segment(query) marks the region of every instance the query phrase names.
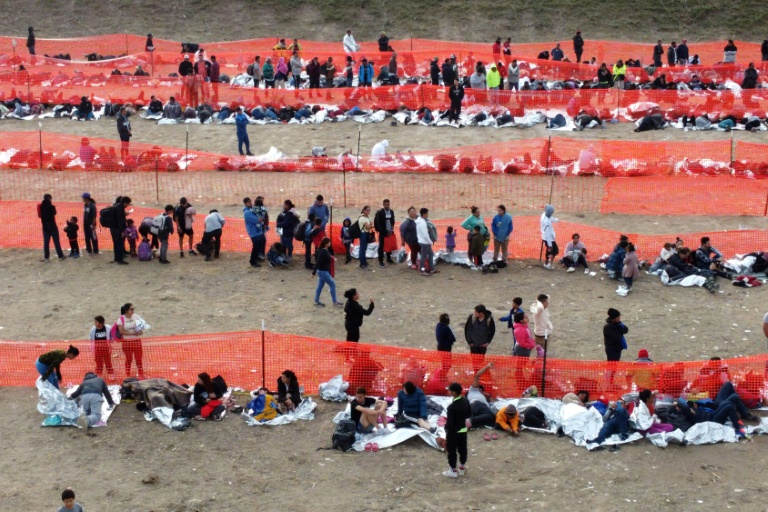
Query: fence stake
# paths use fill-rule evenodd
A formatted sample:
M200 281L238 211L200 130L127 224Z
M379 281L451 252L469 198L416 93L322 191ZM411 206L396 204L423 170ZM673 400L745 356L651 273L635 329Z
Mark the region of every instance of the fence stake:
M543 360L542 378L541 385L541 393L539 396L543 398L545 397L546 377L546 366L548 354L548 333L545 329L545 335L544 350L545 352Z
M31 103L32 101L30 83L30 74L27 70L26 75L27 73L27 79L28 99L28 103Z
M39 144L40 166L40 170L43 170L43 158L42 137L42 122L38 122L39 128Z
M261 365L262 383L262 387L266 387L265 364L265 322L262 318L261 333Z
M185 157L185 170L188 170L189 161L188 158L189 137L189 125L186 125L186 136Z
M129 53L128 35L128 33L126 30L125 35L126 53L127 56L130 52Z
M329 212L330 216L329 221L329 237L332 241L333 239L333 232L332 228L333 224L333 199L332 196L329 200ZM333 253L332 243L330 247L331 254L334 254Z
M547 142L546 167L547 172L551 171L550 170L550 165L551 143L551 135L550 135ZM552 178L551 179L550 191L548 204L552 203L553 190L554 184L554 180L555 174L553 169L551 173Z
M159 199L159 178L158 167L159 163L158 162L158 158L156 158L156 173L155 171L156 177L156 202L158 205L160 204Z
M731 159L730 157L731 168L733 168L733 165L735 161L735 145L734 130L731 130Z

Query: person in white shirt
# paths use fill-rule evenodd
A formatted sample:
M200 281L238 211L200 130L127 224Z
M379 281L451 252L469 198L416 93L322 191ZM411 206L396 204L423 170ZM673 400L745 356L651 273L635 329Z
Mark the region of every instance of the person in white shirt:
M558 219L552 216L555 211L553 205L546 205L545 210L541 217L541 233L542 243L546 245L546 260L544 266L545 269L553 270L554 268L553 264L555 257L560 253L555 238L555 233L553 223L558 221Z
M420 208L420 217L415 220L417 237L420 249L420 255L419 262L421 275L428 276L437 272L434 267L434 259L433 244L437 237L436 229L432 223L428 221L428 214L429 210L426 208Z
M548 310L549 300L549 295L545 294L540 294L537 298L537 302L531 305L531 314L533 315L534 327L533 333L537 344L542 345L544 344L545 338L552 334L553 328Z
M214 258L219 258L221 239L225 218L215 209L211 209L204 222L205 228L205 232L198 250L206 256L205 261L210 261Z
M671 243L665 243L661 251L659 256L650 268L649 271L652 273L664 268L667 264L669 259L672 255L677 253L675 244Z
M387 158L386 149L389 145L388 140L382 140L374 145L372 149L371 155L373 159L380 160L384 160Z
M343 39L343 45L345 53L353 53L359 51L360 47L356 42L352 34L352 30L347 30L345 35Z
M586 258L587 250L584 244L580 240L580 235L576 233L572 235L572 240L567 244L562 262L568 268L567 272L574 272L577 266L582 265L585 269L584 273L589 275L589 270Z

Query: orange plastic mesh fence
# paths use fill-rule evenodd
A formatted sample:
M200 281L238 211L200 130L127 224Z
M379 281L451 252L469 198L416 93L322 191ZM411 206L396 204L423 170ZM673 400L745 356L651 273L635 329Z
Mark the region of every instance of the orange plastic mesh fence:
M597 260L604 254L610 254L621 233L629 236L636 246L641 257L654 261L665 242L673 242L678 235L692 246L696 246L700 237L709 236L714 246L728 257L768 248L768 231L750 230L644 235L616 231L564 221L555 225L558 238L564 246L573 233L578 233L589 250L588 259ZM41 248L42 238L41 228L37 221L37 202L0 201L0 247L35 249ZM509 244L510 259L536 259L541 255L540 217L531 216L515 216L514 221L514 231ZM222 238L222 251L250 252L252 244L246 233L242 217L227 219ZM63 227L70 216L82 217L82 204L58 202L54 196L59 224ZM448 225L463 233L460 225L463 219L432 219L438 230L439 239L434 246L436 250L444 248L444 235ZM345 252L340 240L341 219L334 216L334 222L326 227L326 235L332 238L335 250L339 255ZM146 217L153 217L161 212L159 208L133 207L133 212L128 215L138 226ZM273 223L281 208L277 207L271 209L272 228L267 232L267 247L280 240ZM101 247L108 250L113 247L108 229L99 227L97 231ZM467 250L466 237L457 236L458 250ZM395 200L394 205L400 219L405 217L404 208ZM304 248L302 243L294 241L294 253L303 254ZM297 204L302 219L306 218L306 204ZM198 211L197 223L201 225L207 212ZM401 239L396 227L397 239ZM105 203L98 203L100 209ZM490 225L490 217L485 222Z
M547 358L545 382L543 359L530 359L501 355L475 356L465 353L450 353L368 344L359 344L287 334L254 331L244 332L146 338L142 340L144 374L149 377L162 377L178 383L193 383L198 373L221 374L230 385L250 389L265 384L273 390L280 374L288 368L294 371L306 394L317 394L318 385L341 373L351 392L361 385L371 394L394 396L405 380L410 380L430 394L443 395L449 382L458 381L466 387L472 382L472 373L491 360L496 366L480 379L488 392L497 397L518 397L528 386L537 385L540 396L560 398L566 393L583 389L589 391L593 399L600 397L614 399L629 391L647 388L677 397L686 389L714 396L725 378L733 381L743 399L756 398L764 388L767 354L727 360L656 363L615 363ZM62 364L63 384L78 384L86 372L95 370L94 352L89 342L54 341L38 342L6 342L0 342L0 386L32 386L37 376L35 362L38 356L50 350L65 349L71 342L81 350L79 358ZM126 376L120 342L111 343L111 359L117 380ZM550 346L550 352L556 351L556 346ZM136 375L135 368L127 375Z

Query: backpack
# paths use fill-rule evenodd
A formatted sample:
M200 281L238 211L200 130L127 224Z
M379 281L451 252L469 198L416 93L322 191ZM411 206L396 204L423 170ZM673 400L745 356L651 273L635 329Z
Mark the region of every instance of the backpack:
M352 450L355 439L356 423L350 420L341 420L337 425L332 436L332 442L333 448L344 452Z
M110 332L110 339L113 340L118 340L123 339L123 337L118 328L118 323L122 320L124 326L124 317L121 315L118 319L112 326Z
M104 208L100 210L99 215L99 222L101 226L105 228L112 228L115 221L116 209L116 205L112 205Z
M153 218L150 229L151 233L155 235L159 235L163 230L165 222L165 218L164 214L159 214Z
M361 229L359 223L359 217L358 220L357 220L351 224L348 230L348 234L350 239L355 240L355 239L359 239L361 235Z
M436 242L438 240L438 236L436 227L432 222L428 221L427 222L427 226L430 239L432 242Z
M297 241L304 242L306 237L306 228L309 221L307 220L297 225L294 229L294 239Z
M138 247L138 257L139 261L151 261L152 257L152 251L150 243L147 241L142 241Z

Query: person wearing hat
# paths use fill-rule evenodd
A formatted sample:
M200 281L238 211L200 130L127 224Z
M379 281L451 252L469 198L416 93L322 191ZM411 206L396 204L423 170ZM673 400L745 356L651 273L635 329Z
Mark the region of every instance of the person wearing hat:
M519 415L515 406L511 404L497 412L496 417L495 429L505 431L514 436L519 436Z
M242 105L238 108L238 112L235 117L236 131L238 143L238 150L240 155L244 155L243 150L243 145L245 145L246 151L245 155L253 156L250 150L250 145L247 130L247 126L249 123L248 117L246 116L244 107Z
M607 361L620 361L622 350L627 350L627 344L624 335L628 334L628 329L621 321L621 313L617 310L613 308L608 308L606 323L603 328L604 342Z
M468 453L467 446L467 435L468 429L465 422L472 416L469 401L462 395L463 389L459 383L454 382L447 387L452 400L451 404L447 408L447 420L445 425L446 439L445 451L447 452L449 468L441 474L447 477L454 478L465 474Z
M85 240L86 250L88 254L99 254L98 241L96 232L97 222L97 209L95 200L91 197L90 193L86 192L81 195L84 204L83 217L83 228Z
M573 44L574 52L576 56L576 63L580 63L583 53L584 41L581 35L581 31L577 30L576 34L573 38Z
M649 353L647 349L643 348L641 348L638 352L638 357L635 362L644 362L653 363L652 359L649 358Z
M28 36L26 44L30 55L35 55L35 43L36 41L33 27L29 26L28 29Z

